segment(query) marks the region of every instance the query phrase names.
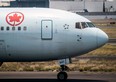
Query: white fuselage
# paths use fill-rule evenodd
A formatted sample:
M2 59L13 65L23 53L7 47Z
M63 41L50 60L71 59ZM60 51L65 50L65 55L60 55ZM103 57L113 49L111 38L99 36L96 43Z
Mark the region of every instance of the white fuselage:
M104 32L97 28L85 28L79 29L75 28L76 21L77 22L90 22L89 20L79 15L65 11L53 9L41 8L1 8L0 11L0 20L1 18L0 25L0 60L1 62L18 61L43 61L60 59L72 57L81 55L97 48L100 47L106 43L108 39L107 35ZM20 20L15 18L13 20L13 18L16 13ZM24 19L19 16L23 16L19 13L21 12L24 16ZM12 19L12 20L10 19L11 17Z

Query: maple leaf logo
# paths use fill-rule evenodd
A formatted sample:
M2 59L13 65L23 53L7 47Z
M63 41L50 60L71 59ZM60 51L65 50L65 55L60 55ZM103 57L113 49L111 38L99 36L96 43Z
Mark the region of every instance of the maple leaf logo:
M21 16L19 16L15 13L13 16L9 16L10 22L20 22Z
M24 19L24 15L20 12L13 12L9 13L6 17L6 20L9 25L14 26L20 25L23 21Z

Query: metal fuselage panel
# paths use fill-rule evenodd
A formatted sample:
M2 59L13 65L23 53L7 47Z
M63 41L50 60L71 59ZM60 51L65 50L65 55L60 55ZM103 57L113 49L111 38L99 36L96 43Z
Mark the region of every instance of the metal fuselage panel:
M17 11L23 13L24 15L24 21L19 25L15 27L17 30L18 26L22 27L26 26L28 30L24 31L25 30L20 31L16 30L15 31L9 30L11 31L3 30L5 31L0 31L0 40L5 42L0 45L0 47L2 50L0 53L0 60L1 62L18 61L43 61L60 59L67 58L71 57L78 56L91 50L96 49L96 34L95 32L96 28L94 29L87 28L85 29L75 29L75 23L78 22L84 21L85 22L91 22L85 18L78 15L67 12L54 10L50 9L30 9L28 10L24 8L25 9L9 9L3 10L6 12L2 12L0 13L4 15L2 16L0 16L0 19L2 19L1 26L4 26L5 29L8 25L9 26L11 30L12 27L6 22L5 17L6 17L8 13ZM92 44L92 47L89 45ZM90 39L91 37L91 41Z

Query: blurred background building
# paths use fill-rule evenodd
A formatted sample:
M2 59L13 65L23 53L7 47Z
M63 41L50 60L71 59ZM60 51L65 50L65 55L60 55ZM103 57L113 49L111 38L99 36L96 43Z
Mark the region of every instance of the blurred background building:
M50 7L53 8L61 9L74 12L88 12L86 11L91 12L115 12L116 10L116 0L50 0Z
M3 7L39 7L52 8L61 9L73 12L116 12L116 0L0 0L0 6Z
M0 6L5 7L3 6L7 7L5 6L10 7L42 7L49 8L49 0L0 0L0 4L2 4Z
M60 9L69 11L74 12L116 12L116 0L0 0L0 6L3 7L7 7L5 6L10 7L38 7L53 8Z

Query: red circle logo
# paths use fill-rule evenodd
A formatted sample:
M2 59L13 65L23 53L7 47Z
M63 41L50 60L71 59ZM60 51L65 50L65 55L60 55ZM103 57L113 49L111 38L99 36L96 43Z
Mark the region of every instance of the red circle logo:
M20 25L23 21L24 19L24 15L20 12L13 12L9 13L6 17L6 20L8 24L12 26L16 26Z

